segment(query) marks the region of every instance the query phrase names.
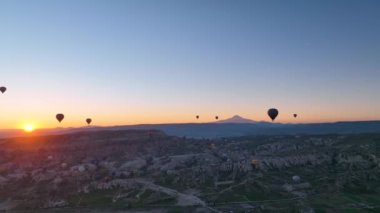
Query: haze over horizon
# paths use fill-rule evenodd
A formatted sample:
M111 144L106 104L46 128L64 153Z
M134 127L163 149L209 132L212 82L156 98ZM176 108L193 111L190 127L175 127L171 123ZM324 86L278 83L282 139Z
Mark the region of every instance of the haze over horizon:
M380 1L295 1L184 1L166 0L158 2L153 0L127 1L74 0L68 1L17 1L0 1L0 85L8 88L7 92L0 95L0 129L20 128L29 123L38 128L73 127L85 126L85 118L93 117L93 125L103 126L148 123L180 123L197 122L194 115L200 115L199 122L212 122L216 114L224 120L236 114L248 119L269 121L266 113L268 108L275 107L281 110L277 122L303 123L366 120L380 120L380 70ZM65 119L60 125L54 117L56 113L65 113ZM299 113L297 120L292 117L293 113Z

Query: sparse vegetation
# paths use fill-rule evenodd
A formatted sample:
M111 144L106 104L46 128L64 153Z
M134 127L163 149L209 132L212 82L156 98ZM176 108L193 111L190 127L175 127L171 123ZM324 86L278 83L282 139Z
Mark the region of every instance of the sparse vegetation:
M58 211L63 208L80 209L100 209L104 211L161 209L170 212L191 212L190 209L208 211L207 207L224 211L235 210L261 212L298 212L312 209L316 212L375 212L380 207L380 177L379 160L376 156L373 147L380 137L375 134L360 135L284 136L258 136L204 140L169 137L159 131L147 141L145 131L114 131L112 132L78 133L70 135L6 139L1 139L0 174L0 198L3 205L18 209L38 208ZM292 179L295 174L301 178L297 183ZM250 164L254 159L256 166Z

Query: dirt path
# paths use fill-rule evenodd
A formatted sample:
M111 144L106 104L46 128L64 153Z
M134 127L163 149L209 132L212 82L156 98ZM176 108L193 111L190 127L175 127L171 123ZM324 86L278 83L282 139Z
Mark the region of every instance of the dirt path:
M157 185L147 180L135 179L134 181L137 183L143 184L146 188L156 191L162 192L172 196L177 197L178 203L177 201L177 205L182 206L193 206L195 205L206 206L206 203L197 197L193 195L185 194L173 189Z

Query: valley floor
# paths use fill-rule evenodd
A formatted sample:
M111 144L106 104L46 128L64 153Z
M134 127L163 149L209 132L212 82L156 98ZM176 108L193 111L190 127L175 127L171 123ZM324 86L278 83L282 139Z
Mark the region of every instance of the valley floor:
M78 133L56 136L0 139L0 210L11 212L246 212L380 212L380 165L379 156L380 134L338 135L325 135L259 136L217 139L193 139L168 136L159 131L146 131L142 130L126 131L103 131L87 133Z

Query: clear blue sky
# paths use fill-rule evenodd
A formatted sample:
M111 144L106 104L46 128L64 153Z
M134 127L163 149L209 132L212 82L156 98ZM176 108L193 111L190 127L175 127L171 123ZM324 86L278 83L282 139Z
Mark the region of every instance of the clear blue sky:
M280 108L279 122L318 122L323 121L380 119L380 1L372 0L314 0L241 1L203 0L129 0L63 0L29 1L1 0L0 5L0 85L8 86L8 92L0 98L1 114L0 128L9 128L18 126L25 122L32 122L44 127L53 125L55 113L62 112L68 115L66 126L82 126L83 117L94 117L99 125L141 123L192 122L195 114L200 114L203 121L209 121L217 113L222 119L237 114L256 120L267 119L266 110L272 106ZM299 120L295 121L290 116L295 112L300 114Z

